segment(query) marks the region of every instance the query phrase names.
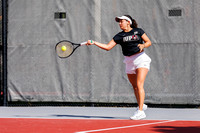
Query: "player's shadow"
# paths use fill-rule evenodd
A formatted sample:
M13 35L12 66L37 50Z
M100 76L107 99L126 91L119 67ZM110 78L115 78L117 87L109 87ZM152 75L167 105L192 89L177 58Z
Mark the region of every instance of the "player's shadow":
M183 127L171 126L155 126L153 130L156 132L163 133L200 133L200 127L194 126Z
M80 115L51 115L54 117L64 117L75 118L79 118L92 119L126 119L128 118L122 117L116 117L102 116L94 116Z

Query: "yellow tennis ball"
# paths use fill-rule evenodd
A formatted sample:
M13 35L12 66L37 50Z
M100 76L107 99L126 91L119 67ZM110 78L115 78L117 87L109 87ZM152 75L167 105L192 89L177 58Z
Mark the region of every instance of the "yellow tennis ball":
M66 51L67 47L66 49L66 46L62 46L61 49L62 51Z

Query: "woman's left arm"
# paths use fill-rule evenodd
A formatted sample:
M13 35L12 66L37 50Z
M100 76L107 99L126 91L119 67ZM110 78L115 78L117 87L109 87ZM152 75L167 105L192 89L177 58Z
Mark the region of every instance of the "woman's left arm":
M143 38L144 44L138 44L139 49L140 47L140 52L145 48L149 48L147 47L151 46L151 42L147 35L145 33L141 36L142 40Z

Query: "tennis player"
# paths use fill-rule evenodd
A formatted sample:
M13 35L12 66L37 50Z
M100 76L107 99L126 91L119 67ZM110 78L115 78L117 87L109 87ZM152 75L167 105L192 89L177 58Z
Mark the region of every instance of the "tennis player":
M111 50L116 44L120 44L122 48L122 52L124 56L124 62L126 65L126 72L129 80L133 87L135 95L138 105L137 109L134 113L130 118L134 120L145 119L146 115L144 111L145 110L147 109L147 105L144 104L145 94L144 87L143 89L145 79L148 72L150 68L151 59L144 51L144 49L149 47L150 45L151 47L151 41L143 30L144 29L138 28L137 22L129 15L125 15L123 16L117 17L115 18L116 22L118 22L120 27L122 31L115 35L111 41L107 44L103 44L99 42L88 40L87 46L88 45L95 45L105 50Z

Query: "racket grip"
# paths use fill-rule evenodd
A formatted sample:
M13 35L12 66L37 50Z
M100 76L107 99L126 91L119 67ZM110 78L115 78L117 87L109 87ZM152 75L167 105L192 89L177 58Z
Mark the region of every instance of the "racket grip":
M83 42L79 45L83 46L81 45L86 45L87 43L88 42Z

